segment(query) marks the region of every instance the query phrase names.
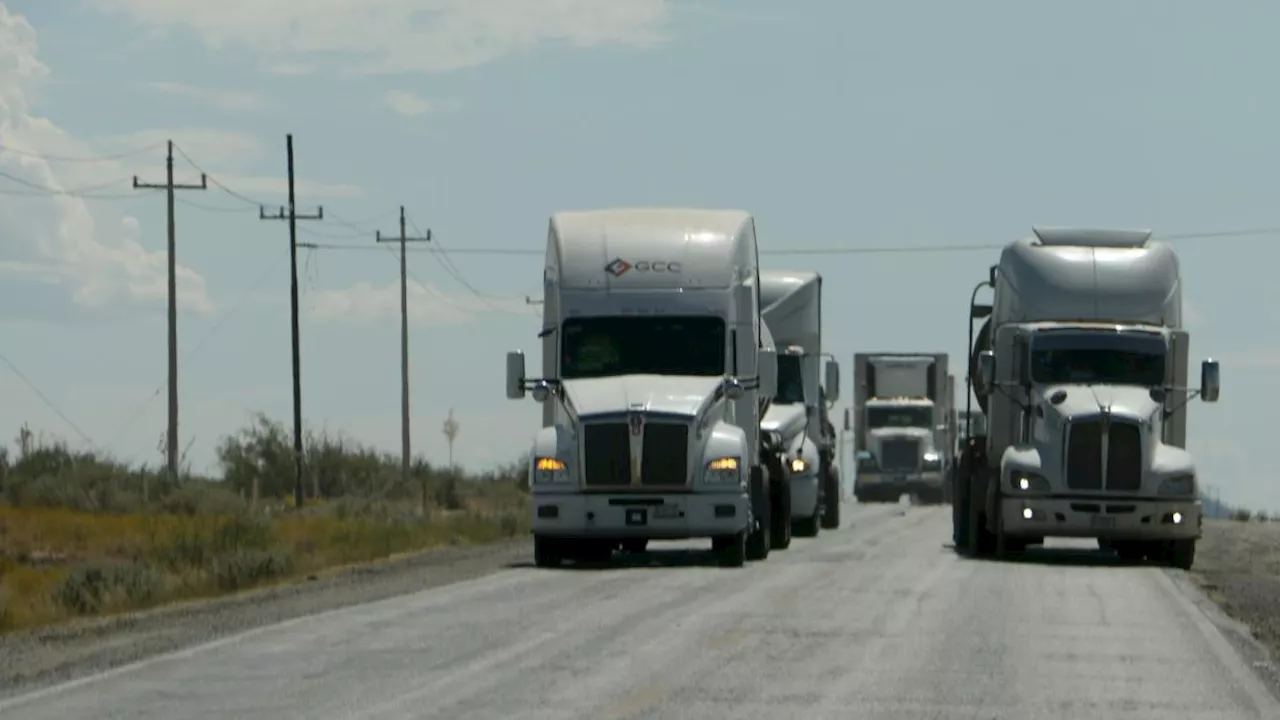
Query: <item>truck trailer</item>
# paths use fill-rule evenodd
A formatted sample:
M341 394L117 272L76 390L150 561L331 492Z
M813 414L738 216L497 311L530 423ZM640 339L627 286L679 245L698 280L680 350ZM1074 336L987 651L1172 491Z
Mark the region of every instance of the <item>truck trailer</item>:
M776 350L762 316L754 217L745 211L668 208L625 208L554 213L550 220L545 262L541 377L527 378L523 352L507 353L507 397L520 400L527 392L543 405L543 421L531 448L529 473L536 566L549 568L566 560L605 560L616 550L643 551L650 539L710 538L721 563L732 566L767 557L772 547L786 546L790 540L789 479L780 436L759 427L777 388Z
M1197 393L1204 402L1217 402L1221 388L1218 362L1203 360L1199 389L1187 388L1189 333L1182 328L1182 286L1178 256L1171 247L1151 241L1151 231L1056 228L1035 228L1032 235L1010 243L971 296L969 326L971 353L968 383L987 421L984 434L971 433L966 441L955 489L957 550L965 554L1002 556L1053 537L1091 538L1125 558L1145 558L1188 570L1192 565L1201 528L1201 510L1195 464L1186 449L1186 405ZM991 305L978 305L976 297L985 286L994 290ZM986 317L981 329L974 335L975 321Z
M951 409L955 381L948 375L948 355L944 353L898 353L878 352L854 354L855 386L854 408L856 471L854 494L859 503L896 502L903 493L913 494L925 505L944 501L944 484L952 463L950 448L954 443L954 416Z
M840 521L840 475L835 462L836 442L835 429L829 419L829 410L839 398L839 364L833 359L824 366L825 382L820 386L819 368L822 363L822 277L817 272L762 270L760 274L760 294L763 318L776 344L778 371L777 391L763 421L763 429L779 432L786 450L790 473L790 507L794 534L815 537L821 528L838 528Z

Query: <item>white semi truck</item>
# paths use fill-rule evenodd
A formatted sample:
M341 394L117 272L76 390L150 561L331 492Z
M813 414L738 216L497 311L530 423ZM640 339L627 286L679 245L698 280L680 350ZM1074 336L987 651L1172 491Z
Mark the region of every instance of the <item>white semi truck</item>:
M944 487L952 462L955 417L952 411L954 384L948 373L948 355L944 353L877 353L855 353L854 360L855 373L854 406L856 469L854 492L857 502L897 502L903 493L913 494L924 504L940 503L945 499Z
M791 477L790 507L794 534L809 537L817 535L820 528L836 529L840 522L840 475L835 462L836 434L827 414L839 397L839 364L833 359L825 364L823 385L819 385L819 369L822 364L822 276L814 271L760 270L760 298L763 316L777 347L778 380L777 389L763 422L763 429L778 432L786 449Z
M778 433L762 431L759 425L776 391L777 368L774 344L761 317L755 220L749 213L733 210L627 208L559 213L551 216L545 263L541 377L527 378L523 352L507 353L507 392L512 400L529 393L544 406L542 426L533 443L529 470L536 566L556 566L563 560L606 560L616 550L642 551L650 539L710 538L723 565L740 566L748 559L761 559L790 541L788 470Z
M1125 558L1146 558L1186 569L1193 565L1201 518L1195 463L1186 449L1186 405L1197 393L1205 402L1217 402L1220 390L1219 364L1211 359L1202 362L1200 389L1187 388L1189 334L1182 327L1182 286L1178 256L1169 246L1153 242L1149 231L1055 228L1036 228L1032 235L1009 244L970 298L970 386L987 419L985 436L972 435L967 441L955 488L957 549L965 554L1001 556L1052 537L1095 538ZM984 287L994 288L992 305L977 305L977 293ZM974 338L974 320L988 318Z

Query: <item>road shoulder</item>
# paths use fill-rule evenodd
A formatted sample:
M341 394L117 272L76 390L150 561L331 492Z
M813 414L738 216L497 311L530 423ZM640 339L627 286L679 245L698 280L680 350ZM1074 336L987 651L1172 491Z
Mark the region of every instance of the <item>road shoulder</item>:
M302 582L280 585L216 599L166 606L143 612L75 622L55 627L16 633L0 637L0 699L44 687L290 619L371 602L480 577L530 559L532 544L525 540L488 545L446 548L372 563L331 570Z
M1275 661L1280 655L1280 524L1205 519L1203 536L1198 545L1196 562L1193 571L1179 577L1183 591L1199 596L1197 604L1276 695L1280 698L1280 669Z

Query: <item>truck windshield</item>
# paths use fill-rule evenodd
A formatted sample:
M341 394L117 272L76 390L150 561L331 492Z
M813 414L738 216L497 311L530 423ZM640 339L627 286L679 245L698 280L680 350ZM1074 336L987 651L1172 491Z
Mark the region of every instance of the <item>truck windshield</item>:
M773 400L774 404L802 404L804 400L802 368L801 357L797 355L789 355L785 354L777 356L778 378L778 390Z
M928 407L873 407L867 409L867 426L872 429L886 427L921 427L928 428L932 426L932 409Z
M1069 383L1131 385L1157 388L1165 383L1167 345L1159 336L1112 333L1071 333L1044 335L1033 338L1031 345L1031 373L1033 382L1050 384Z
M715 317L602 317L569 319L562 324L562 347L561 377L567 379L639 374L722 376L725 370L726 340L725 322Z

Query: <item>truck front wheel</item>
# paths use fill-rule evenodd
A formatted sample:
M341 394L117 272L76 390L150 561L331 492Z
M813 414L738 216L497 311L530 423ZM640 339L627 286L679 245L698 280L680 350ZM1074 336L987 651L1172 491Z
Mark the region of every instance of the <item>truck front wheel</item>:
M748 533L744 530L730 536L713 538L713 550L720 565L726 567L744 567L747 557Z
M823 507L820 526L824 529L838 529L840 525L840 516L842 495L839 469L830 465L823 477Z
M556 539L535 535L534 540L534 563L536 567L545 568L551 568L558 567L563 561L562 549Z
M772 549L785 550L791 545L792 533L790 472L784 465L781 458L777 455L770 457L768 467L770 482L769 487L771 506L771 536L770 541Z
M758 465L752 467L750 473L750 493L752 509L753 524L747 528L746 554L749 561L765 560L770 552L771 518L770 514L769 479L764 468Z
M1180 539L1170 541L1167 549L1169 566L1184 570L1190 570L1194 563L1196 551L1196 539Z

